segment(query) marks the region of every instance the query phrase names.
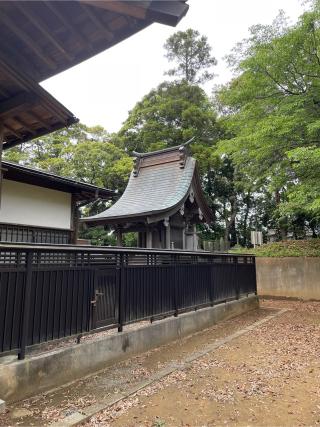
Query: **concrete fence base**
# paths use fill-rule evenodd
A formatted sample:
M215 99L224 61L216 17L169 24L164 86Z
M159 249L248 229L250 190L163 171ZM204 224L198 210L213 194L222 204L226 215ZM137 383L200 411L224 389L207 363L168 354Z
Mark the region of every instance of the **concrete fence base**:
M172 317L154 323L136 330L120 333L70 347L49 352L41 355L29 356L23 361L15 360L5 364L0 362L0 398L7 401L16 401L57 387L102 369L113 362L118 361L132 355L143 352L204 329L211 326L219 321L227 319L257 308L259 304L257 297L254 295L229 302Z
M268 258L260 257L256 259L257 287L258 295L262 296L281 297L309 300L320 300L320 258L312 257L300 257Z

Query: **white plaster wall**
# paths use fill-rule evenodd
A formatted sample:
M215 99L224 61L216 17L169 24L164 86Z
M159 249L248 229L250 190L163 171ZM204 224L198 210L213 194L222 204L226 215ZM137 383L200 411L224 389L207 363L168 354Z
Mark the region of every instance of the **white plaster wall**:
M9 223L23 225L38 226L65 229L70 229L71 217L71 194L45 188L4 179L2 186L2 192L0 214L0 223Z

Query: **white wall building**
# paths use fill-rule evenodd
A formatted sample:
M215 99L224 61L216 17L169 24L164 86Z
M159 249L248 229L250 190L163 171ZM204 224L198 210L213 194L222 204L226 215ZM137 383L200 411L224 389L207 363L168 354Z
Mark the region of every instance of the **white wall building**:
M4 161L2 165L4 175L2 183L0 215L0 241L5 242L26 242L56 244L64 244L77 243L77 204L91 201L97 198L109 199L113 195L113 191L63 177L39 170Z

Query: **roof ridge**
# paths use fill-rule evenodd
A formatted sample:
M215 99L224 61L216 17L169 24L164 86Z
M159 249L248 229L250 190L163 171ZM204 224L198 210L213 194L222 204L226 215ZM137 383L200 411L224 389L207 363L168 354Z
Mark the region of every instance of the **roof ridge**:
M169 147L159 150L143 153L135 152L137 151L132 151L132 154L137 157L140 158L147 157L160 154L165 153L176 151L182 151L186 150L187 145L194 141L195 137L194 135L193 137L184 143L177 145L178 146Z
M183 144L180 144L182 145L167 148L160 150L153 151L151 152L141 153L134 151L131 153L136 157L141 158L150 157L154 155L158 155L164 153L172 152L174 151L178 151L184 148Z

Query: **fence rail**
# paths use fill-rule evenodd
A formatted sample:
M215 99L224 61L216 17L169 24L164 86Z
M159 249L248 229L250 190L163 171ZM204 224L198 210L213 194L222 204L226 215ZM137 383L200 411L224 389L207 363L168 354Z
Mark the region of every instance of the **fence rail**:
M120 248L66 246L62 245L42 245L0 244L0 355L9 352L17 352L19 358L23 360L27 346L97 330L102 327L118 327L120 332L123 326L129 323L171 315L177 315L181 312L215 304L224 301L238 298L242 295L256 292L255 258L251 255L236 255L166 250L152 250Z

